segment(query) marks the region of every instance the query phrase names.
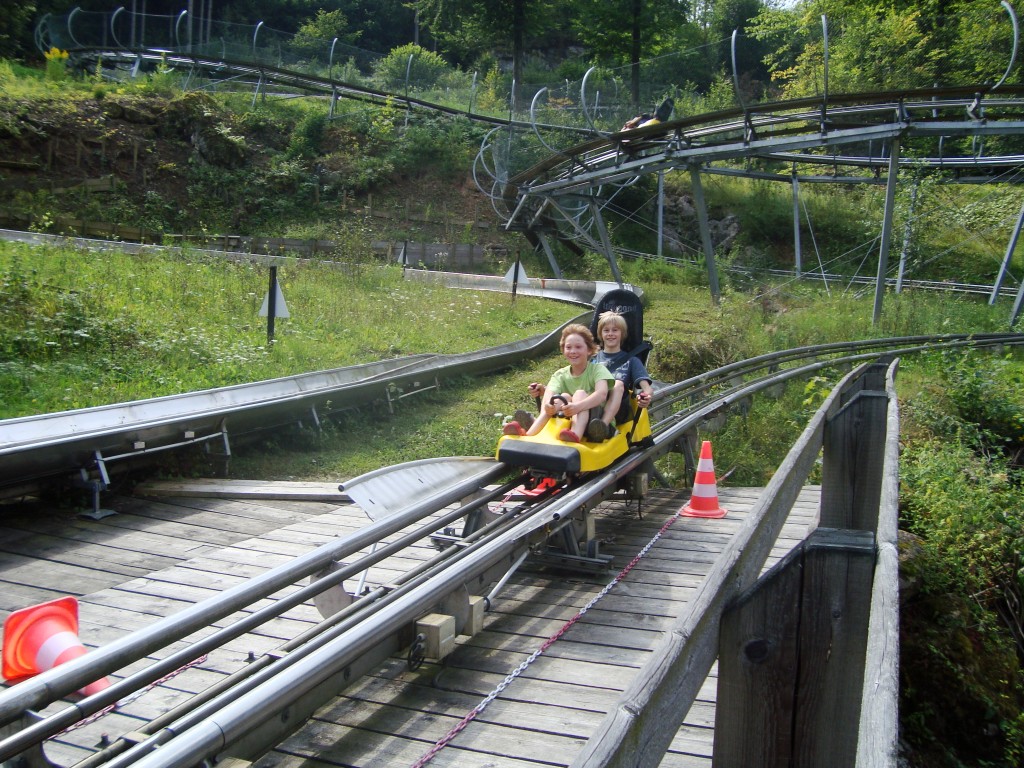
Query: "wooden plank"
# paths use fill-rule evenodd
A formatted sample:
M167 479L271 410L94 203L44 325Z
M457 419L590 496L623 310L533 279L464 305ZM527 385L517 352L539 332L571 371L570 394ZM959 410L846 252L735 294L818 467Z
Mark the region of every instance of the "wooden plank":
M278 524L244 519L193 508L150 502L133 504L132 515L142 521L152 521L152 529L167 532L185 533L186 527L193 536L199 534L205 536L208 541L224 544L229 544L236 540L240 534L251 535L254 529L267 529L281 526ZM107 517L114 524L119 522Z
M57 528L49 522L44 520L34 522L29 520L7 521L11 526L17 525L20 529L28 532L51 533L58 529L61 535L73 541L98 543L126 552L160 553L172 559L181 559L193 553L209 548L209 544L157 533L150 533L123 525L124 520L119 518L117 526L113 522L119 515L99 521L91 521L79 519L64 523Z
M38 561L33 558L4 552L0 557L0 573L5 583L18 584L49 589L72 589L80 595L104 587L109 583L109 578L94 569L47 560L46 568L38 568Z
M801 635L795 727L798 738L793 766L854 766L856 758L874 559L874 535L866 531L841 531L820 528L808 540L805 551L800 624Z
M56 588L50 588L33 585L26 585L3 582L0 590L0 615L5 619L11 613L20 609L47 602L69 595L68 591L63 586Z
M793 755L793 722L795 703L793 695L799 659L799 606L802 575L802 549L770 571L753 589L741 595L723 615L720 634L718 706L714 737L715 764L725 766L763 765L768 766L787 766Z
M208 512L230 518L239 518L239 523L250 519L258 524L266 525L271 529L284 526L307 519L310 514L275 506L272 500L268 502L213 498L209 499L202 499L187 497L166 497L163 501L172 503L180 510Z
M66 538L44 534L32 534L25 532L19 536L8 536L9 529L0 528L0 571L2 571L5 554L18 555L31 550L33 559L44 558L55 562L86 567L91 569L129 578L145 574L154 569L165 567L174 564L175 559L140 553L127 553L110 547L73 542Z

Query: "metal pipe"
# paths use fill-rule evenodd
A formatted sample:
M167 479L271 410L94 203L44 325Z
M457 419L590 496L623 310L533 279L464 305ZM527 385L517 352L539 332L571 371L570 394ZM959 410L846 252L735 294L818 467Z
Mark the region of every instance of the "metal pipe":
M898 179L898 167L900 151L900 142L898 136L891 141L890 150L889 175L887 182L879 256L872 321L873 325L877 325L881 317L891 233L896 184Z
M598 133L587 105L586 94L587 83L590 76L598 68L595 66L591 66L584 75L581 81L580 92L580 99L581 109L585 119L591 131Z
M1013 45L1009 64L1002 77L990 90L993 91L1000 87L1012 71L1015 63L1019 42L1019 28L1017 16L1012 5L1006 0L1001 0L1001 5L1008 13L1010 17L1013 30Z
M738 104L745 110L746 108L740 89L738 75L736 45L738 33L738 29L734 29L731 36L731 57L733 73L734 92L735 92Z
M823 34L823 90L820 125L822 133L825 131L826 121L826 113L829 97L828 93L829 77L829 49L828 26L826 14L822 14L821 18L821 22Z
M919 186L919 178L915 176L911 189L910 199L908 209L904 230L903 244L902 244L895 290L897 294L901 293L903 287L906 264L909 251L912 232L912 225L914 212ZM1024 208L1021 213L1024 214Z
M76 6L67 16L67 29L70 39L74 42L77 47L82 47L81 43L76 39L72 30L72 22L74 18L81 10L81 8Z
M658 171L658 192L657 221L657 246L656 253L659 258L663 255L664 225L664 177L665 171Z
M251 690L220 707L203 720L183 730L168 729L169 740L164 739L158 748L142 755L132 754L130 765L146 768L190 765L214 756L221 750L258 731L291 729L298 726L296 703L316 694L319 687L344 674L345 670L361 658L381 651L382 638L392 637L411 622L422 615L425 608L435 604L449 593L453 584L467 584L488 568L508 557L511 552L526 546L531 534L543 531L555 517L545 510L540 510L508 531L470 551L462 560L445 569L443 579L430 579L394 599L386 611L352 627ZM590 492L577 494L576 503L588 496ZM159 735L139 747L160 740Z
M485 609L490 612L493 601L504 587L508 580L518 569L530 553L527 549L518 558L511 567L499 580L485 598Z
M177 17L175 22L174 33L175 41L176 45L179 50L183 48L180 39L180 25L183 18L188 14L188 10L182 10Z
M253 59L255 61L259 61L256 45L257 37L260 30L265 23L261 20L257 24L254 30L252 41Z
M1015 226L1009 241L988 301L988 305L994 305L999 294L1004 278L1008 271L1011 260L1017 244L1024 220L1024 204L1022 204Z
M316 596L325 589L338 585L360 571L365 575L372 565L406 548L441 527L462 517L495 495L491 494L474 503L449 512L418 531L411 532L378 550L379 542L374 542L370 555L337 569L309 584L277 599L271 605L253 612L227 626L116 682L101 692L41 719L0 740L0 762L11 759L34 744L52 736L75 723L174 671L194 660ZM298 647L321 627L328 625L342 617L334 616L286 643L281 650ZM399 584L427 565L429 561L396 580ZM362 591L362 579L355 595ZM186 712L196 708L183 705ZM506 492L508 488L497 490L495 494ZM361 601L356 611L367 605Z
M494 464L477 475L445 489L442 494L426 497L400 514L371 524L340 542L332 542L207 600L129 636L122 638L60 666L42 673L0 693L0 723L9 722L28 710L40 708L54 697L66 695L165 645L169 640L183 637L247 606L264 595L285 587L300 579L322 570L332 563L358 551L447 504L453 503L507 472L503 464Z
M533 131L540 143L551 153L554 154L558 151L549 145L544 139L540 133L537 124L535 111L537 102L541 95L547 91L548 87L544 87L538 90L531 101L530 114Z
M794 165L792 177L793 211L793 219L795 270L796 277L800 277L802 272L802 256L800 222L800 211L799 182Z
M720 304L720 291L712 241L710 232L707 209L700 174L700 168L696 165L690 165L691 186L694 196L695 207L697 211L702 245L705 258L711 296L715 305Z
M125 11L125 7L120 6L111 15L109 24L111 36L114 42L118 48L123 48L125 47L120 41L117 36L115 26L116 20L119 14Z

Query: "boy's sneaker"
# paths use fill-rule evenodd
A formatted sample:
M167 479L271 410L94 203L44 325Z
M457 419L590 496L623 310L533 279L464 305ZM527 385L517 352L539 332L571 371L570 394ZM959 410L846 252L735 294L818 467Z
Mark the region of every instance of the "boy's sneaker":
M519 436L524 436L527 434L527 430L522 427L517 421L512 421L506 424L505 424L502 431L504 435Z
M602 419L594 419L589 422L586 431L586 436L589 441L598 443L606 440L609 436L609 427Z
M512 420L520 425L527 431L532 425L534 421L534 416L522 409L518 409L513 413Z
M577 443L581 441L574 431L567 429L562 429L558 436L559 440L572 443Z

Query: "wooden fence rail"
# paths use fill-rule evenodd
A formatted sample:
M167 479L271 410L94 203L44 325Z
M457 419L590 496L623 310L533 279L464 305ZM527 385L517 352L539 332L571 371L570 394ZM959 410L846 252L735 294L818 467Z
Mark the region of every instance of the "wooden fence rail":
M894 766L896 762L898 633L897 571L895 562L898 413L894 385L896 362L864 365L846 376L811 419L684 614L679 619L572 765L577 768L658 766L717 657L720 663L714 766ZM762 568L796 498L823 450L823 485L818 527L798 550L761 576Z

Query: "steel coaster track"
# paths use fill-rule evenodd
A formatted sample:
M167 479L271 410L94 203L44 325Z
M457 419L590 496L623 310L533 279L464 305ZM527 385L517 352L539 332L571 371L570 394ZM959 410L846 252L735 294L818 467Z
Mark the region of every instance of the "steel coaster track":
M862 275L847 275L831 272L824 272L818 268L806 268L798 274L793 269L765 268L728 265L723 269L738 276L754 279L759 276L773 278L785 281L802 281L820 282L848 288L852 285L873 286L878 278ZM937 280L928 280L904 278L901 285L905 289L940 291L989 296L993 293L993 285ZM699 265L697 258L688 258L684 255L678 256L657 256L643 252L620 248L615 248L616 256L625 256L633 259L649 261L658 261L679 266L695 267ZM999 286L998 296L1011 298L1015 296L1018 289L1012 286ZM885 283L886 287L896 287L899 282L897 278L886 278Z
M186 53L157 51L152 49L112 49L108 47L83 47L74 50L76 54L84 57L95 56L105 61L123 62L134 65L141 61L193 68L223 80L245 77L251 78L245 85L257 87L257 94L271 86L289 88L315 95L339 97L381 106L389 102L456 117L462 117L484 124L522 129L532 129L535 123L487 115L432 102L408 95L394 93L262 63ZM589 131L573 127L540 124L544 128L577 136L590 135Z
M508 128L508 143L495 136L486 137L474 165L474 178L509 231L522 231L543 244L552 260L548 237L604 254L617 272L607 224L601 219L619 189L636 184L642 176L676 170L689 172L696 188L701 174L745 176L794 184L800 182L893 184L894 170L927 168L949 172L949 180L960 183L992 183L1008 172L1024 167L1024 154L1010 150L990 156L971 145L969 153L953 154L944 151L945 139L971 138L973 143L991 136L1015 137L1024 134L1024 87L973 85L876 93L846 94L768 103L671 120L628 131L605 134L560 150L540 140L551 153L530 167L500 174L497 170L512 164L514 129ZM892 151L901 145L915 151Z
M1003 86L998 97L988 96L979 103L979 94L986 93L986 86L975 85L886 92L833 95L826 104L819 98L810 97L701 114L595 138L557 152L508 179L509 185L526 187L534 192L557 188L581 187L588 181L610 181L614 177L627 177L638 168L657 170L656 162L671 168L692 161L707 164L712 161L756 157L826 165L852 164L875 167L888 165L885 154L843 157L816 151L823 147L860 145L898 133L925 136L1017 135L1024 131L1024 86ZM952 165L959 160L970 165L1020 165L1020 155L961 158L906 158L904 165ZM792 154L777 154L788 147Z
M844 369L872 359L954 349L991 349L1024 344L1022 334L924 336L847 342L792 349L741 361L671 385L659 385L651 444L636 448L606 470L536 499L518 497L498 513L490 505L507 497L522 478L507 480L509 468L489 460L478 460L455 481L356 532L146 628L0 692L0 762L23 757L32 768L44 765L40 746L68 726L97 713L301 603L345 595L340 610L275 650L241 667L217 685L115 740L78 764L76 768L107 766L181 767L230 756L253 760L299 728L313 711L410 643L417 619L435 611L456 615L460 632L467 628L469 594L486 595L485 608L498 598L501 586L526 556L578 535L574 524L617 491L622 480L679 446L702 424L757 394L767 394L789 381L829 369ZM387 584L374 586L355 599L340 586L381 559L432 538L440 552ZM117 681L107 689L59 710L51 706L90 682L139 662L163 649L169 655ZM192 633L247 607L252 613L183 649L177 644ZM452 535L451 528L460 518L467 521L461 536ZM355 557L370 545L377 545L369 556ZM256 605L274 595L270 605Z

